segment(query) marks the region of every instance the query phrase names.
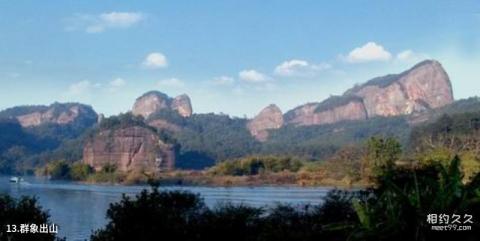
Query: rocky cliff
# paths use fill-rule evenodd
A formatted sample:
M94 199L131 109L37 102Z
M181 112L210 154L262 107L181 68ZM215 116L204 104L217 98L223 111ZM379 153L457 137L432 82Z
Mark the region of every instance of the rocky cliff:
M76 122L82 122L83 125L88 126L97 122L97 113L89 106L76 103L55 103L49 106L22 106L10 108L0 112L0 117L7 118L16 118L22 127L33 127L48 124L55 124L64 125Z
M298 107L290 111L285 114L285 121L290 124L299 125L310 125L329 124L346 120L363 120L368 118L362 99L355 96L333 96L328 99L320 103L309 103Z
M155 171L170 170L174 168L175 162L175 151L173 145L162 142L155 132L148 128L140 126L130 126L132 127L106 129L98 132L89 140L86 143L83 150L83 161L98 170L108 164L112 164L116 166L117 170L124 171Z
M416 65L410 69L402 73L389 75L372 79L364 84L355 87L347 91L341 96L334 96L320 103L311 103L300 106L290 111L285 114L285 122L289 124L300 125L312 125L332 123L348 120L361 120L377 116L390 116L405 115L419 112L444 106L453 102L453 96L451 84L447 74L439 62L432 60L426 60Z
M189 96L185 94L183 94L178 96L173 99L170 105L171 109L175 111L184 117L188 117L191 116L193 111L192 110L191 102Z
M132 111L133 115L141 115L146 119L153 114L162 110L171 110L176 112L180 115L184 117L188 117L192 115L192 108L190 98L185 94L172 98L163 93L156 91L150 91L137 98L133 106Z
M369 117L378 116L391 116L409 114L416 112L421 112L429 109L433 109L444 106L453 102L453 96L451 84L447 74L439 62L431 60L427 60L416 65L403 73L376 78L362 85L352 88L344 94L358 96L362 98Z
M276 105L272 104L265 108L254 118L247 123L247 127L253 137L260 141L266 141L268 137L268 130L280 128L283 124L283 115L280 109Z

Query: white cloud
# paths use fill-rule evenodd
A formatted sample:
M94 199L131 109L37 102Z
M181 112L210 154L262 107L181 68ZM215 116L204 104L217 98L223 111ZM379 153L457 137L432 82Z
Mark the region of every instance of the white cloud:
M67 96L80 96L90 92L95 86L91 82L87 80L84 80L79 82L71 84L65 94Z
M406 60L410 58L411 58L412 54L413 56L413 51L411 50L407 50L403 51L397 54L397 59L402 60Z
M93 83L88 80L83 80L69 85L66 91L62 92L60 98L64 101L77 101L87 103L91 103L91 101L95 100L95 96L100 92L97 91L101 91L104 86L102 84L98 83Z
M126 85L127 83L123 78L117 78L112 80L105 84L103 84L96 82L92 82L88 80L84 80L71 84L68 88L61 96L66 100L85 100L105 91L110 92L115 92Z
M106 89L110 92L115 92L121 88L126 85L126 81L124 79L120 78L116 78L108 83L108 88Z
M215 85L232 85L235 81L236 80L232 77L228 76L221 76L213 78L210 82Z
M429 56L425 54L421 53L414 52L413 50L404 50L396 55L396 59L400 61L409 62L418 62L429 58Z
M358 63L376 61L387 61L391 59L392 57L391 53L387 51L384 47L374 42L369 42L367 43L361 47L356 48L351 51L346 57L346 61L352 63Z
M133 26L137 24L145 19L145 14L138 12L109 12L107 13L102 13L97 15L83 14L78 14L71 19L69 25L66 29L70 31L82 30L88 33L101 33L109 29L125 29Z
M140 21L145 17L142 13L134 12L111 12L109 13L105 13L101 14L99 18L105 23L108 25L112 26L123 27L129 27L134 24L138 23Z
M168 66L168 64L167 59L165 55L159 52L153 52L149 54L148 54L142 64L144 67L152 69L164 68Z
M120 78L117 78L109 82L109 85L113 87L121 87L126 85L126 81L124 79Z
M252 83L259 83L268 81L270 78L266 75L255 70L244 70L239 72L239 78L244 81Z
M274 72L276 75L285 76L310 76L316 73L317 72L325 70L331 68L331 65L327 64L328 63L313 64L308 62L304 60L294 59L286 61L285 61L279 65L275 68Z
M172 87L177 88L184 87L185 85L185 84L182 80L175 78L168 78L170 79L165 79L158 81L157 85L161 87Z

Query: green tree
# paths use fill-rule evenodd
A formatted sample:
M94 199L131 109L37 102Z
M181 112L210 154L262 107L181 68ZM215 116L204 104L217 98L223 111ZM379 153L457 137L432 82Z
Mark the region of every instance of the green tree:
M284 171L297 172L305 163L301 161L290 157L262 156L249 156L242 158L233 160L229 160L219 163L215 166L210 169L210 173L218 175L233 175L237 176L248 175L255 175L263 173L275 173Z
M37 225L49 223L49 216L47 212L42 210L35 198L23 197L19 199L15 199L7 195L0 195L0 241L49 241L58 240L54 234L33 234L29 233L25 234L19 233L7 233L7 225L16 225L16 228L19 230L21 224L37 224ZM10 230L12 230L13 226L10 226Z
M108 223L105 228L95 231L91 237L91 241L158 240L162 238L193 241L227 240L232 241L284 241L347 240L349 230L337 228L343 227L345 223L355 221L355 213L350 204L351 200L355 196L350 193L339 191L333 191L328 194L322 206L311 206L297 207L286 205L279 205L268 209L228 203L219 204L209 209L199 196L191 193L178 191L159 191L155 186L152 191L144 191L137 195L134 199L124 196L121 202L112 204L107 212ZM325 224L335 224L335 228L324 228Z
M93 173L93 168L87 164L81 163L82 162L77 162L71 165L70 174L71 179L76 180L86 180L89 175Z
M101 171L105 173L113 173L115 172L117 168L115 164L108 163L102 166L102 170Z
M361 177L361 158L364 154L364 150L358 145L349 145L341 148L328 160L324 164L327 171L326 175L327 175L331 178L338 180L345 180L349 185L354 181L358 181Z
M401 146L399 142L394 138L390 137L386 138L372 137L366 142L366 168L369 169L369 174L375 176L382 175L384 171L392 169L394 166L396 161L400 159L402 152Z
M160 192L156 187L150 192L145 190L138 194L134 200L124 196L121 202L112 204L107 212L107 217L110 221L105 228L94 233L91 238L92 241L111 240L155 240L162 236L166 237L170 237L176 240L194 240L193 231L188 229L198 220L198 216L205 210L205 205L202 199L197 195L180 191Z
M70 177L70 168L69 164L64 161L55 161L53 162L48 164L47 169L48 174L49 174L52 179L69 179Z
M359 222L351 236L353 240L431 240L478 240L480 232L478 223L473 223L472 231L466 232L447 231L443 232L436 232L431 230L431 224L427 223L427 215L432 214L444 214L451 215L455 214L480 216L480 174L473 178L470 183L462 183L463 174L460 167L460 159L456 156L447 167L438 163L427 166L423 166L416 169L396 168L387 170L376 178L377 187L369 190L368 198L362 200L358 199L353 203L357 213Z

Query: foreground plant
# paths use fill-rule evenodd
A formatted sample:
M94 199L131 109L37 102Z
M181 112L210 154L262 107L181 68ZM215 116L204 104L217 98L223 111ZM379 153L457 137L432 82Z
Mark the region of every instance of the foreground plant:
M454 214L469 215L480 218L480 174L473 178L470 183L462 183L463 175L460 168L460 159L456 156L448 166L435 164L417 169L404 169L398 168L390 169L377 178L378 187L369 190L370 195L364 200L355 200L353 204L359 219L359 223L350 238L354 240L442 240L446 237L455 238L463 240L477 240L479 233L480 224L474 222L471 231L432 231L432 224L427 222L430 214L445 214L450 216Z
M16 199L8 195L0 195L0 241L61 241L62 239L56 238L55 234L50 233L28 232L20 232L22 224L35 225L49 224L50 222L48 213L40 208L37 202L37 199L28 197L23 197Z

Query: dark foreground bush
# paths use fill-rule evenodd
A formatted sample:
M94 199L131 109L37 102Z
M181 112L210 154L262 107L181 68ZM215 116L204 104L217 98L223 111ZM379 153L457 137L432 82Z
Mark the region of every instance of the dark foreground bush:
M156 187L149 191L144 190L134 200L124 196L122 202L112 204L106 215L110 221L104 229L96 231L90 239L95 241L112 240L225 240L233 241L250 240L323 240L327 237L331 240L344 240L348 237L344 227L346 223L354 221L356 217L351 205L351 200L354 196L347 192L337 191L329 193L324 206L307 206L300 208L281 205L271 209L259 208L242 205L233 205L229 204L219 205L214 208L208 208L199 196L187 192L171 191L161 192ZM323 225L327 223L332 225L330 227Z
M447 167L439 163L415 169L407 169L397 168L389 170L377 178L377 187L368 191L368 198L363 200L355 200L354 206L360 220L350 238L356 240L387 240L391 241L416 240L479 240L480 234L480 226L478 220L480 216L480 175L478 174L469 183L464 183L460 165L460 159L456 156ZM431 226L450 226L451 231L433 231ZM455 230L465 225L471 226L472 230L466 231ZM453 222L453 214L460 215L460 223ZM471 215L473 223L464 223L466 215ZM435 215L429 222L429 215Z
M7 195L0 195L0 223L1 227L0 232L0 241L49 241L58 240L54 234L27 233L13 232L8 232L7 225L10 225L10 231L14 230L13 225L16 225L15 229L19 231L21 224L33 224L40 225L49 223L49 215L38 206L36 198L23 197L17 200Z
M200 197L191 193L174 191L162 192L155 187L150 191L144 191L132 199L125 197L120 203L112 204L107 213L109 221L106 227L92 234L91 241L150 240L189 240L270 241L297 240L301 241L318 240L433 240L478 240L480 228L477 220L480 216L480 175L475 176L470 183L463 183L459 164L460 160L456 157L448 167L436 165L412 169L393 168L381 172L381 176L377 177L377 187L363 191L351 192L335 190L328 194L323 205L298 207L280 205L270 209L228 204L208 208ZM474 216L470 231L432 231L427 219L429 214L462 215L462 221L465 214Z

